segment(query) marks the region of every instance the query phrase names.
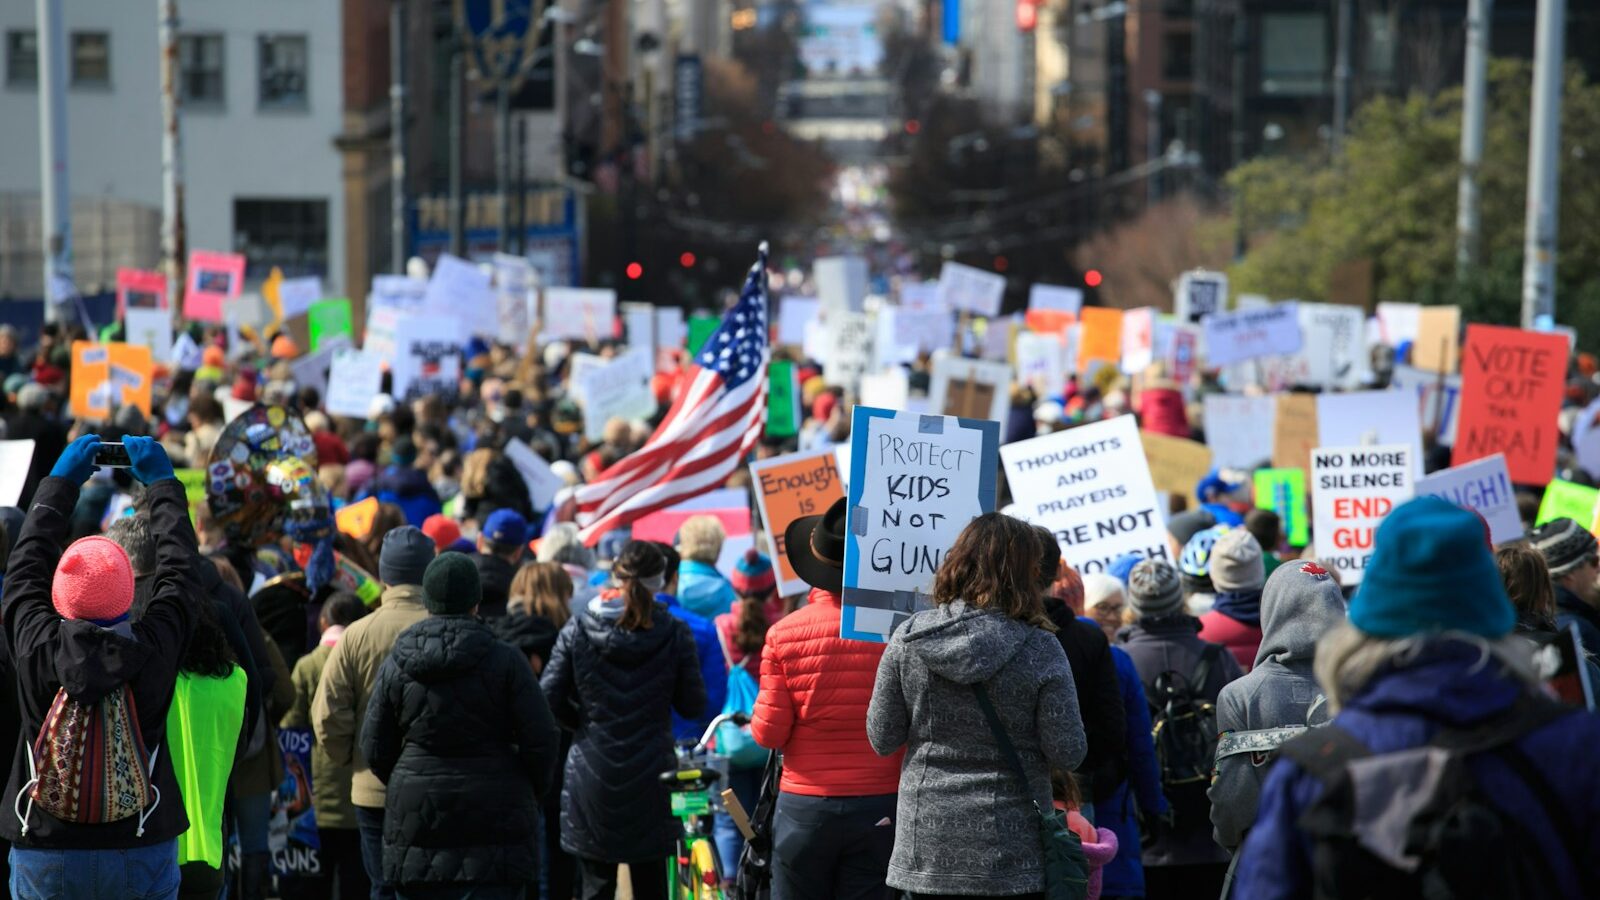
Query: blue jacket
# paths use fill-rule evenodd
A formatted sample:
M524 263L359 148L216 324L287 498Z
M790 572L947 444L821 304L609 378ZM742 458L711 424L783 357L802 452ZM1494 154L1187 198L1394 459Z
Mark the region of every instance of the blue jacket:
M730 612L737 597L729 581L714 566L694 560L685 560L680 563L678 576L678 597L683 606L693 613L708 619Z
M694 639L707 699L702 715L692 720L683 718L675 710L672 716L674 740L698 739L713 718L721 713L727 697L727 666L713 620L696 614L682 606L677 598L670 594L658 593L656 598L668 607L670 613L685 623Z
M1524 836L1543 850L1565 898L1600 896L1600 873L1590 861L1600 858L1600 757L1593 752L1600 741L1600 717L1578 711L1525 735L1516 744L1550 780L1550 787L1562 798L1587 860L1569 860L1550 820L1532 792L1508 767L1491 753L1470 757L1469 765L1488 799L1517 823ZM1441 724L1468 725L1506 710L1524 688L1494 664L1482 665L1479 649L1461 641L1440 641L1425 649L1404 668L1384 669L1333 719L1379 754L1412 748L1425 744ZM1321 793L1321 783L1292 763L1280 759L1264 783L1258 817L1241 850L1233 897L1243 900L1310 896L1312 847L1294 824Z
M1125 708L1130 779L1119 785L1108 799L1095 807L1095 826L1109 828L1118 835L1118 854L1103 867L1102 897L1142 897L1145 893L1141 848L1141 834L1134 806L1135 797L1144 816L1162 815L1169 807L1162 791L1151 733L1151 721L1143 686L1132 658L1119 647L1113 645L1111 649Z
M1557 608L1556 625L1560 631L1566 631L1570 625L1576 624L1585 653L1592 658L1600 657L1600 611L1563 586L1556 585L1555 589Z
M428 517L441 512L442 506L439 498L424 472L413 468L391 465L380 472L371 485L364 490L358 500L374 495L381 502L395 504L401 508L409 524L419 528Z

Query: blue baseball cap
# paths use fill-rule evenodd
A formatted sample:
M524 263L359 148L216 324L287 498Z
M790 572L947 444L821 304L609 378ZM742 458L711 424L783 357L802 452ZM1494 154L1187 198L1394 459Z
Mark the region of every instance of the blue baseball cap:
M505 545L519 545L526 542L527 522L519 513L507 508L502 508L490 514L485 523L481 533L486 538L493 543Z

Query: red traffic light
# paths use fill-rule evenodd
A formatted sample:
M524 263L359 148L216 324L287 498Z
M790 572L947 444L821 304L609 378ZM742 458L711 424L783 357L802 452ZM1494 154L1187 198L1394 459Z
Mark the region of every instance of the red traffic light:
M907 135L917 135L921 129L921 124L919 120L915 119L908 119L904 124L904 130Z
M1096 269L1090 269L1084 273L1084 282L1087 287L1096 287L1100 286L1103 280L1102 273Z
M638 262L631 262L626 266L625 273L628 279L633 280L638 280L642 277L643 271L643 266Z
M1009 267L1009 261L1007 257L1003 255L997 255L993 261L993 267L996 272L1005 272Z
M691 268L697 263L697 258L694 253L686 251L680 255L679 261L682 268Z

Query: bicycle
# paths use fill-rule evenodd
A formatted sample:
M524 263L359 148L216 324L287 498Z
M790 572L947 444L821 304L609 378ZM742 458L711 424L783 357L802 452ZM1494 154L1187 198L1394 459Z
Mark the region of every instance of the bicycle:
M671 811L682 823L674 854L667 862L668 896L674 900L729 900L724 885L724 871L712 836L713 786L722 779L723 773L714 766L707 746L720 726L729 722L742 727L750 721L745 713L725 713L712 720L699 741L684 741L677 744L678 768L659 775L671 793ZM731 789L721 793L725 811L747 837L751 834L746 813Z

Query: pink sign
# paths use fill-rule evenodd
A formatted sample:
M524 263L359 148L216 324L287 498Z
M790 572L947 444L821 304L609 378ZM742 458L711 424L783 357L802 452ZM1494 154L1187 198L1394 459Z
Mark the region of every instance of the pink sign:
M116 275L117 318L122 318L128 309L166 309L168 305L166 281L165 276L158 272L127 268L118 268Z
M223 302L240 296L243 286L245 263L244 255L198 250L190 252L188 275L183 307L183 315L189 319L219 323L223 322Z

